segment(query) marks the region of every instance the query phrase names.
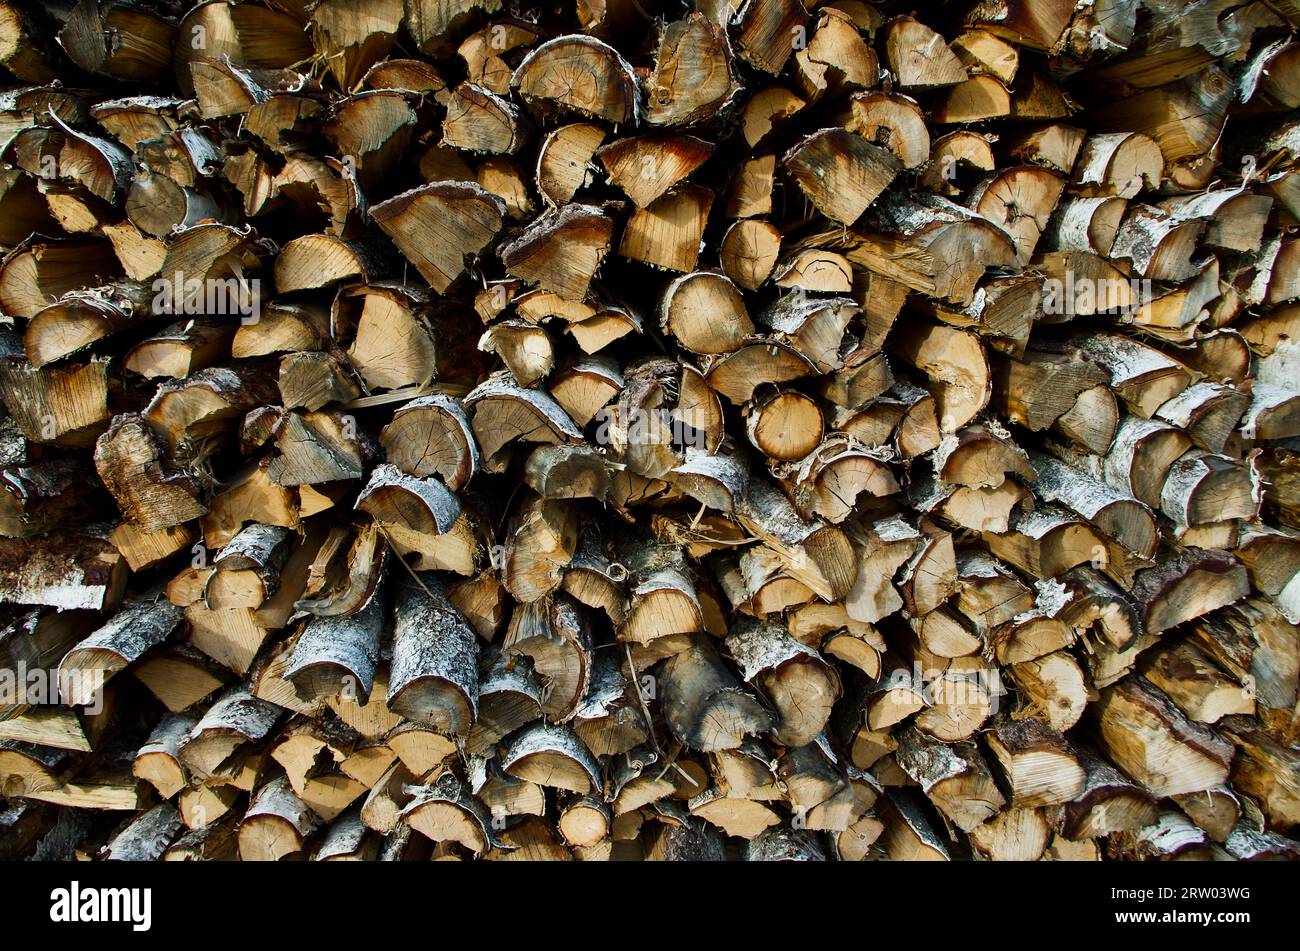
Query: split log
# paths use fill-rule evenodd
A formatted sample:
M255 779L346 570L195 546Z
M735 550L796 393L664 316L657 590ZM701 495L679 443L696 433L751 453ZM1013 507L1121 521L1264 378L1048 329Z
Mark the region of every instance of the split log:
M387 705L395 713L453 735L466 735L477 717L477 641L474 632L446 597L417 576L417 585L398 590L394 610L393 656L389 676Z
M613 230L612 220L597 208L578 204L566 204L558 212L538 219L517 239L501 249L501 258L509 273L570 300L580 301L585 297L589 283L607 253Z
M83 705L91 703L95 695L113 675L136 661L147 651L168 638L182 618L180 609L156 595L154 599L144 598L130 601L105 624L68 651L59 663L60 688L70 705Z
M1115 832L1135 831L1154 823L1157 811L1155 803L1147 791L1129 780L1091 749L1080 750L1079 763L1085 774L1082 786L1071 800L1049 810L1053 825L1067 840L1078 841L1097 838Z
M914 779L937 808L962 831L969 832L999 812L1005 801L977 747L969 743L949 745L931 740L911 727L903 731L896 757L901 767Z
M544 713L552 722L567 722L574 717L591 681L592 662L590 622L577 602L563 594L516 606L501 645L507 653L527 656L545 688L542 703Z
M294 794L285 777L281 776L258 789L239 827L239 854L242 861L278 861L303 849L306 838L320 822L303 802Z
M534 782L540 785L582 794L599 789L601 782L596 761L592 755L567 727L535 724L522 730L506 742L501 761L502 767L509 775Z
M1086 774L1063 736L1034 717L1018 720L1001 719L986 735L987 742L1011 795L1010 803L1013 808L1056 805L1076 799L1084 790Z
M379 659L380 638L383 619L382 598L374 597L356 614L348 617L319 617L308 621L294 647L291 664L283 676L292 682L298 695L305 701L314 701L350 691L360 697L368 697L373 689L375 669Z
M900 164L894 156L859 136L841 129L830 129L817 132L800 143L784 157L784 164L810 202L829 219L846 224L854 223L890 183L900 170Z
M436 291L443 292L464 272L465 256L479 253L501 229L505 212L505 202L473 182L440 182L422 186L370 208L371 216Z
M819 656L791 637L785 627L769 622L743 624L726 638L727 647L740 666L742 675L747 682L756 684L771 701L779 716L773 734L787 746L801 746L820 734L829 718L832 705L841 692L838 678Z
M1132 678L1104 690L1097 706L1096 721L1102 752L1155 796L1195 793L1221 785L1226 778L1233 755L1232 747L1208 729L1187 719L1163 693Z
M1144 627L1148 633L1155 634L1239 600L1249 592L1244 568L1229 557L1212 551L1189 551L1140 572L1132 592L1140 607Z
M511 86L524 100L541 108L568 111L618 124L635 124L638 114L638 86L632 69L615 49L593 37L572 35L555 38L533 49L518 66L511 80Z
M663 663L658 676L666 722L673 735L689 747L705 752L737 748L746 735L766 732L773 723L772 717L723 664L712 647L700 640Z

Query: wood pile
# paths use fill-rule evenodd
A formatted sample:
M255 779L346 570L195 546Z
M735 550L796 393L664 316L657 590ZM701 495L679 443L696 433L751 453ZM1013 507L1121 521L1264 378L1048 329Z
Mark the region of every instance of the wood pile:
M848 0L567 0L528 7L498 0L0 1L0 399L0 857L158 859L1146 860L1300 858L1300 49L1294 0L990 0L909 5Z

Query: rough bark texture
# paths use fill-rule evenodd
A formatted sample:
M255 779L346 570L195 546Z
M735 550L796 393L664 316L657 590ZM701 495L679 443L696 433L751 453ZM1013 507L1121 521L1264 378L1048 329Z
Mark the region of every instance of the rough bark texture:
M0 849L0 858L417 860L439 858L713 861L1294 858L1300 855L1300 206L1296 2L1014 0L957 3L569 0L533 7L494 0L66 0L46 5L0 0Z

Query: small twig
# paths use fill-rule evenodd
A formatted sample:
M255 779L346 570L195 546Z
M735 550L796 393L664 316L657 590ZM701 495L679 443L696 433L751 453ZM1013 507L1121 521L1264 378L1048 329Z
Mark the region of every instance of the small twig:
M657 755L661 755L662 751L658 744L654 730L654 726L649 709L640 689L639 678L632 656L630 644L625 643L624 645L632 682L639 706L647 727L650 741Z
M381 524L375 522L376 526L394 555L395 560L408 572L419 587L432 599L437 599L433 593L423 582L415 571L405 561L401 556L398 550L388 534Z

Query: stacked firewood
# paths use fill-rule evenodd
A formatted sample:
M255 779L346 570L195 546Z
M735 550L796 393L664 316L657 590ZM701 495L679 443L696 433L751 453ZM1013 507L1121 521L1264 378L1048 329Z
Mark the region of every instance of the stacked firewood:
M0 1L0 399L0 857L138 859L1243 859L1300 857L1300 54L1294 0L986 0L909 5L858 0L564 0L532 7L499 0Z

